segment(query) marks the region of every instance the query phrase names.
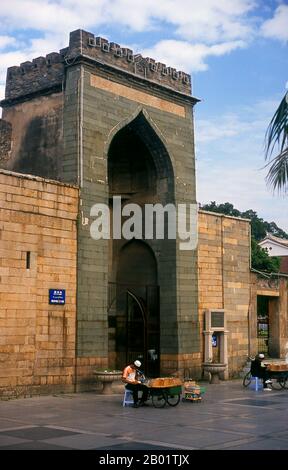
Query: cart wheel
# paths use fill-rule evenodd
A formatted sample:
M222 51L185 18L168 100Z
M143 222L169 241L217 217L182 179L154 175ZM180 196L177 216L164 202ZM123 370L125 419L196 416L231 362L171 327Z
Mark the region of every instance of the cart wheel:
M180 400L180 394L176 395L168 395L167 398L167 402L170 406L174 407L172 406L177 406Z
M280 377L278 378L271 378L272 383L271 384L272 389L277 390L282 390L280 389L284 388L284 379Z
M251 372L249 371L244 377L243 381L243 385L244 387L248 387L250 385L251 381Z
M152 403L155 408L163 408L166 404L166 398L164 394L165 393L160 393L162 394L158 394L152 395Z
M281 380L281 384L282 388L287 390L288 388L288 379L287 377L283 377L282 382Z

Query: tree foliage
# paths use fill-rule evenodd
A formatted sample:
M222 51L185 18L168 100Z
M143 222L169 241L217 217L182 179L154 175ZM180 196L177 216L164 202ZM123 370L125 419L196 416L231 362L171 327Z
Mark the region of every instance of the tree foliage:
M252 268L260 271L273 272L279 272L280 264L280 257L273 257L269 256L267 251L259 246L255 238L251 237L251 262Z
M224 214L230 216L242 217L251 220L251 263L253 268L261 271L274 272L279 272L280 262L279 257L270 257L265 249L262 249L257 243L264 238L268 232L280 238L288 239L288 234L280 228L279 228L275 222L268 222L259 217L257 213L251 209L242 212L237 209L229 202L218 204L214 201L209 202L211 203L201 206L201 209L213 212Z
M266 134L265 159L268 160L268 164L269 170L266 179L268 185L272 187L273 190L287 192L288 188L288 91L283 98L272 119L268 127ZM274 157L274 152L277 147L277 155Z

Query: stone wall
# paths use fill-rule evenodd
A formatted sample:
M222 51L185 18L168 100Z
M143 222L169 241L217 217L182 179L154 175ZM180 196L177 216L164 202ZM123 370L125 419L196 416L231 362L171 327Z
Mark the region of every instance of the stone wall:
M64 79L64 55L65 50L60 53L53 52L44 57L40 57L20 64L20 66L13 66L8 68L6 82L5 97L6 105L9 105L9 102L31 94L33 95L46 92L49 90L62 88L62 83Z
M59 180L61 176L63 149L63 93L55 93L48 96L37 96L30 100L17 103L3 109L3 118L5 119L0 126L0 142L3 142L0 149L1 153L5 151L5 155L0 156L0 168L13 171Z
M202 332L204 328L204 311L210 309L224 309L227 317L228 343L228 369L230 377L237 374L247 359L249 338L248 329L248 316L250 297L250 225L249 221L212 213L200 211L199 216L198 266L199 286L199 318ZM201 346L200 351L204 352L204 336L201 335Z
M34 393L49 393L59 390L73 390L75 366L76 288L76 223L78 207L78 190L74 187L38 178L19 175L1 170L0 175L0 329L0 396L16 396ZM66 305L48 305L48 289L66 289Z
M172 89L179 92L189 95L191 94L191 76L182 71L178 71L170 66L156 61L152 58L144 57L140 54L134 54L132 50L122 47L118 44L101 37L95 37L92 33L81 30L77 30L70 33L69 47L66 54L66 60L71 61L81 55L96 61L99 65L104 64L138 77L142 78Z
M77 349L79 357L79 372L90 381L91 373L87 374L87 367L99 362L105 367L108 360L107 290L108 286L108 244L106 240L95 241L91 239L89 229L91 208L95 203L108 202L109 193L107 167L109 147L116 132L132 123L158 165L158 201L195 202L195 177L192 106L198 101L191 96L191 81L189 75L124 48L88 32L77 30L70 34L69 48L29 61L8 69L5 100L0 104L4 107L3 118L12 125L12 150L9 160L3 165L5 169L56 179L78 184L81 192L80 203L80 221L78 233L78 325ZM162 291L161 306L163 370L176 369L179 365L178 357L195 352L199 346L199 326L197 320L197 289L196 252L186 254L178 250L175 243L155 243L153 249L159 254L159 277ZM155 149L154 139L160 144Z
M109 247L108 240L93 240L90 235L90 226L94 219L90 215L91 207L97 203L108 203L109 194L108 169L108 158L111 142L118 132L126 126L140 135L154 159L158 175L157 201L190 203L195 200L195 169L193 147L193 117L191 107L193 101L192 97L176 96L166 88L155 88L153 84L119 74L117 69L110 72L104 71L100 67L84 64L71 66L67 72L64 113L64 140L63 173L65 181L78 182L81 189L80 197L81 219L78 235L78 315L79 323L77 344L79 357L99 358L104 362L108 355L107 295L108 280L112 280L108 271ZM160 239L158 245L155 241L148 242L157 257L159 280L161 292L161 373L167 373L183 367L183 356L193 358L199 347L199 324L197 320L197 276L195 251L187 253L178 249L178 240L163 243ZM156 148L155 141L161 142Z
M1 166L10 158L11 150L12 124L8 122L3 119L0 119L0 166Z
M191 93L191 79L188 74L147 57L143 57L139 54L134 54L132 50L121 46L104 38L96 37L91 33L80 29L70 33L69 46L57 52L53 52L43 57L39 57L8 68L7 73L4 106L8 106L15 101L34 95L49 93L64 88L65 80L65 67L69 67L80 57L84 57L101 65L116 68L124 72L167 87L188 95Z

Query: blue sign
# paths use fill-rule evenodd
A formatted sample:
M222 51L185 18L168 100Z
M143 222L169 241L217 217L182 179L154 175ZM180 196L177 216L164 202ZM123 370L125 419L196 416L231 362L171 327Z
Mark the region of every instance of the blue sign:
M65 304L65 290L63 289L49 289L49 304L56 304L61 305Z
M217 335L213 334L215 335L212 335L212 347L217 347Z

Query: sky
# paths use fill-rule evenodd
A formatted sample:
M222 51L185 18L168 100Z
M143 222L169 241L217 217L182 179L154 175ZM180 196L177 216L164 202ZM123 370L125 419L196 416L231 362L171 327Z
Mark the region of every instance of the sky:
M276 222L282 228L288 231L288 196L273 194L265 182L264 138L267 127L286 90L288 51L288 0L1 0L0 5L1 32L0 37L0 98L4 97L6 71L8 67L60 49L68 45L70 31L81 28L150 57L191 74L193 87L192 94L201 100L195 108L195 130L197 177L197 200L202 204L214 201L218 203L231 202L239 210L253 209L265 220Z

